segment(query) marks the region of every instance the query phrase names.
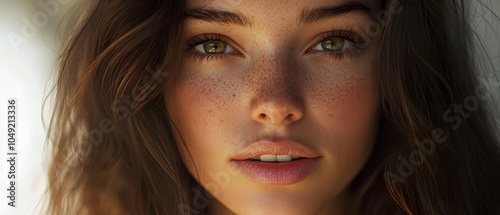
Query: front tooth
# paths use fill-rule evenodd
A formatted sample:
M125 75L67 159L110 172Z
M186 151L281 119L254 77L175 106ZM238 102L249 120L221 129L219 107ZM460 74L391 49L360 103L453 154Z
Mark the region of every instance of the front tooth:
M275 155L267 154L269 155L262 155L260 156L260 160L266 162L275 162L277 160L277 156Z
M280 162L287 162L292 160L292 156L286 155L277 155L277 161Z

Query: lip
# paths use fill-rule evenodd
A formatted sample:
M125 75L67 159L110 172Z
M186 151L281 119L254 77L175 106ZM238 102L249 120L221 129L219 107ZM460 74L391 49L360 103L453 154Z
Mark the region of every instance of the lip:
M234 160L247 160L247 159L267 154L297 156L305 158L314 158L321 157L321 155L313 150L297 142L287 139L265 139L258 141L251 144L243 151L231 159Z
M234 157L231 161L247 178L257 183L268 185L289 185L297 183L303 180L315 170L319 163L322 157L320 154L309 148L299 143L286 139L273 140L265 139L253 143L249 146L241 153ZM246 160L250 158L259 156L266 154L298 156L302 158L301 159L289 161L290 162L266 162Z

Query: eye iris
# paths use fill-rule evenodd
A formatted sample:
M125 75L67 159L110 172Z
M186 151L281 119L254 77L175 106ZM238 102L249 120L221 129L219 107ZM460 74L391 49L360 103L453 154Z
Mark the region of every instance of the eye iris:
M344 48L345 40L341 38L337 37L331 37L321 42L322 48L326 51L340 51Z
M203 45L205 52L209 54L221 54L225 52L226 48L226 44L220 41L208 41L203 44Z

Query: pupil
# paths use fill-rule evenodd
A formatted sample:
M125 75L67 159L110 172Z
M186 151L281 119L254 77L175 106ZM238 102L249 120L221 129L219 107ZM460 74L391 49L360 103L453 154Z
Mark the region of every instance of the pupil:
M328 38L328 39L322 42L322 46L324 50L329 51L340 51L343 49L345 41L341 38L335 37L331 37L333 38Z
M221 54L225 52L226 47L224 43L220 41L209 41L204 43L204 48L207 53L217 54Z

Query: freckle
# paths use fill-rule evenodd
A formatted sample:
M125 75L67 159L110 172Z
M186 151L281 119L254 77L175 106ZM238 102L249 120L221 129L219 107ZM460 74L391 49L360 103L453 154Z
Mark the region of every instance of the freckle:
M231 95L234 97L235 97L235 94Z

